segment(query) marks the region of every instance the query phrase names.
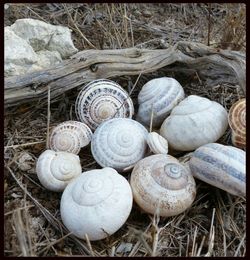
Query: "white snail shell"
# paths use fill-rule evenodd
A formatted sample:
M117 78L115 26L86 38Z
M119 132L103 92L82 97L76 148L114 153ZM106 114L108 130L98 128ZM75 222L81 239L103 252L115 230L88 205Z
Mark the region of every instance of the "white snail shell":
M244 98L237 101L237 102L233 104L229 111L228 119L229 125L232 130L232 143L237 147L241 148L245 148L246 146L246 99Z
M143 158L146 152L147 146L146 137L147 139L148 132L143 125L134 120L125 118L115 118L104 122L96 129L92 139L91 146L92 155L99 165L103 167L111 167L119 171L124 171L128 170L133 167L136 162Z
M71 153L65 152L57 152L50 150L45 150L39 157L37 161L36 168L37 175L39 180L43 186L49 190L58 192L63 191L70 181L79 176L82 172L80 162L79 156Z
M73 181L67 186L62 195L60 208L62 221L69 230L76 236L84 240L87 233L89 240L99 240L111 235L119 229L126 221L131 211L133 199L130 186L127 180L113 169L108 167L102 169L92 170L85 172L79 177Z
M160 126L163 121L167 116L173 108L175 106L184 98L184 91L182 87L178 81L173 78L165 77L153 79L146 83L142 88L138 96L139 109L137 116L137 120L142 123L149 126L150 124L152 110L153 108L153 126Z
M232 146L226 146L221 144L215 143L211 143L202 146L195 150L189 162L189 166L192 173L195 177L201 180L214 186L224 190L234 195L245 196L246 192L246 164L245 151Z
M79 153L81 148L86 146L90 143L92 135L92 131L91 130L86 124L76 121L66 121L64 122L59 124L55 127L53 129L50 136L50 149L54 150L55 151L64 151L72 153L77 154Z
M196 187L194 179L192 175L184 166L179 163L177 159L169 155L157 154L159 155L152 155L141 160L135 165L131 175L130 182L134 199L139 206L145 211L154 215L157 211L160 216L173 216L181 213L191 206L196 196Z
M156 132L152 132L148 134L147 138L147 142L150 149L154 154L168 154L168 144L167 140L157 133Z
M79 121L86 123L92 130L96 129L102 122L114 117L132 118L134 112L134 108L133 103L127 92L118 84L110 80L102 79L98 80L92 81L85 86L83 88L78 95L75 106L76 115Z
M225 132L227 128L228 124L227 118L228 116L227 112L223 106L216 102L210 100L206 98L194 95L190 95L178 104L172 111L169 117L166 118L163 123L160 130L160 134L168 140L169 146L175 150L180 151L190 151L194 150L200 146L204 144L214 142L218 140Z

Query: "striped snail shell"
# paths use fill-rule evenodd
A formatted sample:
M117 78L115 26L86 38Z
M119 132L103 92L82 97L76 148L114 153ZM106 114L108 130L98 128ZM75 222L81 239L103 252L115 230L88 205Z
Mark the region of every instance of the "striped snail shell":
M225 132L229 123L227 119L228 115L226 110L223 106L216 102L203 97L201 97L194 95L190 95L182 101L172 110L170 115L164 121L160 129L160 134L168 140L168 143L171 148L178 151L190 151L194 150L204 144L214 142L218 140Z
M57 152L50 150L45 150L39 157L36 164L36 170L38 178L42 185L49 190L58 192L63 191L70 181L79 176L82 172L80 162L79 156L71 153L65 152Z
M155 154L168 154L168 143L166 139L161 136L157 133L156 132L152 132L148 134L147 139L147 143L151 151Z
M151 114L153 108L153 121L152 125L156 127L160 126L161 124L168 115L175 105L176 106L184 97L184 91L182 87L178 81L173 78L165 77L160 78L152 79L143 86L138 96L139 110L138 109L137 120L140 122L148 126L150 125Z
M79 121L86 123L92 130L96 129L98 125L104 121L114 117L128 118L132 118L134 112L134 108L133 103L127 92L118 84L110 80L102 79L92 81L85 86L83 88L78 95L76 101L75 107L76 115Z
M133 199L130 186L127 180L113 169L107 167L107 168L92 170L84 172L82 175L73 181L67 186L62 195L60 207L61 217L64 224L75 236L82 239L86 239L85 234L87 234L89 240L99 240L111 235L119 229L126 221L131 211Z
M182 165L173 156L161 154L152 155L141 160L136 164L131 174L130 182L134 199L139 206L145 211L151 214L157 213L161 216L173 216L181 213L191 206L196 196L196 187L194 179L191 173Z
M241 148L245 148L246 144L246 99L244 98L237 101L237 102L233 104L229 111L229 115L228 118L229 125L232 130L232 143L237 147Z
M92 131L91 130L86 124L76 121L66 121L64 122L59 124L55 127L53 129L50 136L50 149L54 150L55 151L64 151L72 153L77 154L79 153L81 148L86 146L90 143L92 135Z
M209 184L224 190L234 195L241 196L245 196L246 192L246 164L245 151L232 146L226 146L221 144L215 143L211 143L202 146L197 149L193 154L189 162L189 166L192 173L195 177Z
M104 122L96 129L92 139L91 146L92 155L99 165L103 167L111 167L119 171L124 171L128 170L132 168L136 162L143 158L146 152L147 146L146 140L148 132L141 124L134 120L125 118L115 118Z

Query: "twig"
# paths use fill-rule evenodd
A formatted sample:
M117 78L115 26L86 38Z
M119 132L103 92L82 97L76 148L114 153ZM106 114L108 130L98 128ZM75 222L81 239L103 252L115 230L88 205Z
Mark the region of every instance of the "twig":
M210 46L210 32L211 28L210 30L211 24L209 23L211 23L210 19L211 21L211 3L208 3L209 8L207 9L209 10L208 17L208 32L207 41L207 45Z
M5 146L4 149L11 148L15 148L20 147L29 146L42 143L45 143L47 141L36 141L38 142L34 142L22 144L15 145Z
M85 234L85 238L86 238L87 245L89 249L91 256L95 256L95 255L92 248L89 238L87 234Z

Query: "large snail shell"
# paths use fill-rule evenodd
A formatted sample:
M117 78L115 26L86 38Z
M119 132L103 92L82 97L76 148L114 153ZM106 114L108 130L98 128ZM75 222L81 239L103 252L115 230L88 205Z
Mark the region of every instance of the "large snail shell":
M153 108L153 126L158 127L167 116L173 108L175 106L184 98L184 91L182 87L176 79L167 77L161 77L163 78L158 78L151 80L144 85L141 90L138 96L139 109L137 116L137 120L148 126L150 125L151 114Z
M193 154L190 160L189 165L191 171L193 175L197 178L214 186L224 190L234 195L245 196L246 190L246 164L245 151L239 149L232 146L226 146L221 144L215 143L211 143L202 146L197 149Z
M240 148L245 148L246 144L246 99L244 98L245 99L241 99L235 103L233 105L230 109L228 119L229 125L232 130L232 143L236 146Z
M143 158L146 152L147 146L146 137L147 139L148 131L141 124L134 120L125 118L116 118L104 122L97 128L93 136L91 144L91 148L92 154L97 163L103 167L111 167L119 171L124 171L128 170L133 167L136 162Z
M206 98L194 95L190 95L178 104L172 111L169 117L166 118L163 123L160 130L160 134L168 140L169 146L175 150L180 151L190 151L194 150L202 145L216 141L223 135L227 128L228 124L227 118L228 114L224 107L218 103L210 100Z
M156 132L152 132L148 134L147 141L149 147L152 152L156 154L168 154L168 143L166 139L161 136L157 133Z
M152 155L143 159L136 164L131 175L130 182L134 199L139 206L148 213L154 214L158 211L159 216L171 216L179 214L189 208L194 200L196 195L196 187L194 179L192 175L184 166L179 163L177 159L169 155L157 154L159 155Z
M132 118L134 112L134 108L133 103L127 92L118 84L110 80L99 79L91 82L85 86L83 88L78 95L75 106L76 115L79 121L86 123L92 130L96 129L98 125L104 121L114 117L125 118Z
M90 129L86 124L76 121L64 121L66 122L61 123L55 127L53 129L50 136L50 148L55 151L64 151L72 153L77 154L79 153L81 148L88 145L90 143L92 135L92 131Z
M130 186L127 180L113 169L111 168L104 168L99 170L93 170L85 172L79 177L73 181L67 186L62 195L60 208L62 221L69 230L76 236L84 240L87 233L89 240L100 240L117 231L126 221L131 211L133 199Z
M64 190L70 181L77 177L81 174L81 167L80 163L79 156L71 153L65 152L57 152L50 150L45 150L39 157L36 166L36 170L38 178L42 185L46 188L50 190L59 192Z

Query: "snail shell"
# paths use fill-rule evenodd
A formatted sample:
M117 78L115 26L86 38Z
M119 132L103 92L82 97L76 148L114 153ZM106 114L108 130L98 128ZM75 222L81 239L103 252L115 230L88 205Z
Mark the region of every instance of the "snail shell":
M236 146L240 148L245 148L246 144L246 98L238 100L235 104L234 102L233 106L230 109L228 119L229 125L232 130L232 143Z
M223 135L227 128L228 124L227 118L228 116L227 112L223 106L216 102L210 100L206 98L194 95L190 95L178 104L172 111L169 117L166 118L163 123L160 130L160 134L168 140L169 146L175 150L180 151L190 151L194 150L202 145L216 141Z
M102 169L92 170L85 172L79 177L73 181L67 186L62 195L60 207L62 221L69 230L78 238L85 239L85 234L87 234L90 240L100 240L117 231L126 221L131 211L133 199L130 186L127 180L113 169L108 167Z
M160 126L163 121L167 116L173 108L175 106L184 98L184 91L182 87L178 81L173 78L165 77L153 79L146 83L142 88L138 96L139 109L137 116L137 120L148 126L150 125L151 114L153 108L153 126L157 127Z
M161 136L157 133L156 132L152 132L148 134L147 139L147 143L150 148L151 151L156 154L168 154L168 143L166 139Z
M36 170L38 178L42 185L49 190L58 192L63 191L66 186L67 186L69 182L81 174L81 167L80 163L79 156L71 153L65 152L57 152L50 150L45 150L39 157L36 166Z
M179 163L177 159L169 155L157 154L159 155L152 155L141 160L135 165L131 175L130 182L134 199L139 206L145 211L154 215L157 211L160 216L173 216L181 213L191 206L196 196L196 187L194 179L192 175L184 166Z
M115 118L104 122L96 129L92 139L91 146L92 155L99 165L103 167L111 167L119 171L124 171L128 170L132 168L136 162L143 158L146 152L147 146L146 137L147 139L148 131L141 124L134 120L125 118Z
M214 186L224 190L234 195L245 196L246 192L246 164L245 151L239 149L232 146L226 146L221 144L215 143L211 143L202 146L197 149L193 154L189 162L189 166L192 173L195 177L201 180Z
M85 86L83 88L78 95L75 106L76 115L79 121L86 123L92 130L96 129L98 125L104 121L114 117L127 118L132 118L134 112L134 108L133 103L127 92L118 84L110 80L99 79L91 82Z
M86 124L76 121L64 121L66 122L61 123L55 127L53 129L50 136L50 148L55 151L64 151L72 153L77 154L79 153L81 148L88 145L90 143L92 135L92 131L90 129Z

